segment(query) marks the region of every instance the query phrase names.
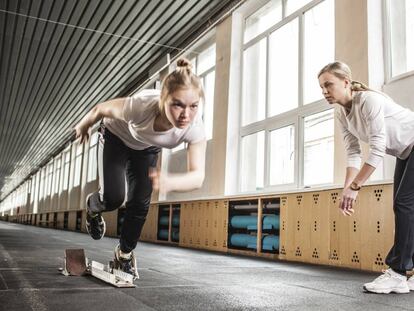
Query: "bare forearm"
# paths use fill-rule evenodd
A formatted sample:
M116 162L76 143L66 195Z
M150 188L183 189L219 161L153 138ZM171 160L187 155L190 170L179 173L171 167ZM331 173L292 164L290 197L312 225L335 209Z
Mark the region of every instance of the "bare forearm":
M344 188L348 188L353 181L354 179L358 174L358 169L354 167L347 167L346 170L346 176L344 186Z
M375 167L372 166L366 163L364 163L364 164L359 172L356 176L353 181L359 186L361 186L365 183L375 170Z
M97 105L88 112L82 119L80 123L83 127L89 128L93 125L103 117L102 113L100 112L99 105Z
M204 174L200 172L196 171L189 172L180 174L176 173L177 174L169 174L168 177L169 191L173 191L182 192L189 191L201 188L204 180Z
M372 166L366 163L365 162L359 172L356 168L350 167L347 168L345 183L344 188L348 188L352 182L355 182L357 186L361 186L365 183L375 170L375 167Z

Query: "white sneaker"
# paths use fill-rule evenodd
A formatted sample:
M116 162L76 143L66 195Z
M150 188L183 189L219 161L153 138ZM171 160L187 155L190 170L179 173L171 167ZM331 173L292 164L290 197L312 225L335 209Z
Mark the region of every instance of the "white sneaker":
M406 276L401 275L395 272L391 269L384 270L382 275L378 277L373 281L369 283L364 284L363 288L367 291L375 293L379 293L388 294L392 292L397 293L410 293L410 288L408 287L407 280ZM414 279L412 282L414 286Z
M410 290L413 291L414 291L414 276L412 276L407 280L407 284Z

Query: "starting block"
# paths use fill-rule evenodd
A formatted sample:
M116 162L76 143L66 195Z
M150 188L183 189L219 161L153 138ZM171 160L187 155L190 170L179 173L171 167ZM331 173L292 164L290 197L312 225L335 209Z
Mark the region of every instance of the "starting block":
M72 275L74 276L91 275L99 279L116 287L137 287L134 283L134 276L130 274L113 267L113 262L107 265L88 259L85 255L84 249L66 249L65 252L64 263L64 267L60 269L63 275L68 276Z

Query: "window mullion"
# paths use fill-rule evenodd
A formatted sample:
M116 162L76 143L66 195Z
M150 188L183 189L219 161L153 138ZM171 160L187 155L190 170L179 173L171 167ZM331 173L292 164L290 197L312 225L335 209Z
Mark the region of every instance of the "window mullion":
M282 0L282 20L286 17L286 13L287 9L286 10L287 6L287 1L289 0Z
M299 31L298 38L298 50L299 48L298 55L298 92L299 90L298 99L298 106L299 108L304 106L303 100L304 98L304 83L303 79L304 73L304 25L303 17L304 18L303 12L298 18L299 18L299 22L298 31Z
M267 35L266 40L266 67L265 65L266 74L265 72L266 80L265 78L266 84L265 111L265 129L264 136L265 134L264 151L264 182L264 188L267 188L269 184L269 160L270 162L269 156L270 152L269 145L269 132L267 129L267 119L269 115L270 107L271 103L269 101L270 98L269 93L269 66L270 46L270 42L269 35Z
M297 118L295 126L296 142L295 165L295 181L298 188L299 188L303 187L304 169L304 117L299 114Z
M384 69L385 83L388 83L392 78L392 68L391 61L392 57L391 48L391 28L390 30L391 25L390 18L390 14L389 1L387 0L383 0L382 6L383 10L382 11L384 23L383 24L384 37L383 44L385 64Z

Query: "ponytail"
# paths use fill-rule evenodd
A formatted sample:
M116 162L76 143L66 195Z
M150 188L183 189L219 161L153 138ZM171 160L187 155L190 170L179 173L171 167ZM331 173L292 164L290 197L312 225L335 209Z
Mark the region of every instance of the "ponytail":
M351 90L354 91L374 91L371 89L367 86L361 82L353 80L352 82L351 80Z

